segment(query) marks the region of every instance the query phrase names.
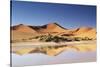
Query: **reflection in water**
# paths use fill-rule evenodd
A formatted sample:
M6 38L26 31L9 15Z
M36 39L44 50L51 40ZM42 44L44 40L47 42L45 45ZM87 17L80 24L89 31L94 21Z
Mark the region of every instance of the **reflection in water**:
M96 59L96 51L88 52L81 52L69 51L65 51L60 54L56 56L51 56L40 53L36 53L23 55L21 56L16 54L12 54L12 65L14 66L18 66L33 65L37 65L48 64L52 64L65 63L80 62L95 61Z

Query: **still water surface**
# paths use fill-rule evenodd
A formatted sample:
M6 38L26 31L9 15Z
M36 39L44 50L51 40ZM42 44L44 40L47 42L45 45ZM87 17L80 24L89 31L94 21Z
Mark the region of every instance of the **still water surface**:
M19 55L12 53L12 66L15 67L21 67L29 65L44 65L47 64L45 65L50 64L67 63L71 63L78 62L83 62L96 61L96 52L95 51L91 52L83 52L69 51L65 51L56 56L50 56L40 53L36 53L23 55Z

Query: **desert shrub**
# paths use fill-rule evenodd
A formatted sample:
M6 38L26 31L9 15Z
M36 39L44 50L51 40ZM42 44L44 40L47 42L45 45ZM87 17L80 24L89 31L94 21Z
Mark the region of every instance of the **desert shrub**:
M86 41L89 40L94 40L92 38L84 37L82 40Z
M58 42L63 42L67 41L68 42L73 40L71 38L67 38L56 36L53 37L52 36L49 40L49 41Z
M50 35L46 36L46 40L44 41L48 42L52 41L53 37L53 36L49 34Z
M83 38L86 40L89 40L89 38L87 37Z
M73 39L71 38L66 38L67 43L68 42L73 41Z
M90 40L94 40L91 38L87 39Z
M54 46L55 49L58 49L60 47L58 46Z
M60 42L60 40L58 39L53 39L53 42Z
M55 36L53 38L54 43L55 42L60 42L67 41L67 39L63 37Z
M40 37L39 40L41 41L45 41L46 39L46 37Z
M49 50L50 49L54 48L52 46L48 46Z
M74 40L75 41L81 41L83 39L79 37L75 37Z
M60 37L56 36L55 35L52 39L52 41L57 42L61 41L60 40Z
M35 37L31 37L30 39L29 37L29 40L36 39Z
M62 34L64 35L60 35L63 36L75 36L72 34Z
M66 37L68 38L58 36L54 36L50 34L46 35L37 36L34 38L38 38L40 41L49 42L67 42L76 41L80 41L84 40L82 41L89 40L94 40L92 38L84 37L85 38L77 37L72 38L70 37Z
M40 36L36 36L35 38L34 36L34 39L38 39L39 37Z
M28 39L22 39L23 42L24 40L24 42Z
M73 41L73 39L71 38L66 38L58 36L54 36L50 34L47 35L44 35L38 36L38 38L40 41L49 42L63 42L68 41L66 42Z

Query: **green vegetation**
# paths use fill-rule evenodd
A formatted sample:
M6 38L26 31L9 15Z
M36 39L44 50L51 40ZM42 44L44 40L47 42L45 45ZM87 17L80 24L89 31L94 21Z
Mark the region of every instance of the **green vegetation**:
M70 38L72 37L66 37L66 38L62 36L54 36L50 34L46 35L43 35L34 37L34 39L39 39L39 41L48 42L64 42L77 41L82 41L93 40L93 39L86 37L82 38L80 37L76 37Z
M15 40L11 41L12 43L19 42L26 42L31 40L32 42L32 39L36 39L43 42L58 42L56 43L61 42L66 42L79 41L83 41L94 40L92 38L84 37L85 38L77 37L70 37L58 36L54 35L56 36L49 34L47 35L43 35L32 37L27 39Z
M48 42L58 42L67 41L67 39L63 37L55 36L48 34L50 35L43 35L39 37L40 42L41 41Z
M74 40L75 41L81 41L83 39L79 37L75 37Z
M28 39L22 39L22 41L26 41Z
M94 40L92 38L84 37L86 38L82 38L82 40Z
M80 37L76 37L75 36L74 41L85 41L92 40L94 39L86 37L82 38Z

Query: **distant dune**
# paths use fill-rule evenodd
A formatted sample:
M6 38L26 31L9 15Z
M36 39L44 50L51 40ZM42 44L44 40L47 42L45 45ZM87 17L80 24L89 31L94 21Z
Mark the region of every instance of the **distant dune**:
M26 39L31 37L38 32L36 32L36 31L28 26L23 24L18 24L20 25L12 26L11 29L12 38L11 39L15 41L20 41L18 40Z
M78 28L78 31L73 34L76 34L76 37L86 37L96 39L96 29L94 28L85 27L83 28Z
M80 34L86 32L87 32L93 29L94 28L86 27L79 27L81 28L77 28L75 34Z
M56 23L49 23L51 24L47 24L45 28L42 28L38 31L42 32L49 33L59 33L64 32L68 32L68 29L63 28L63 27Z
M14 31L22 32L27 33L36 33L36 31L28 26L27 25L19 24L20 25L13 26L12 29Z

